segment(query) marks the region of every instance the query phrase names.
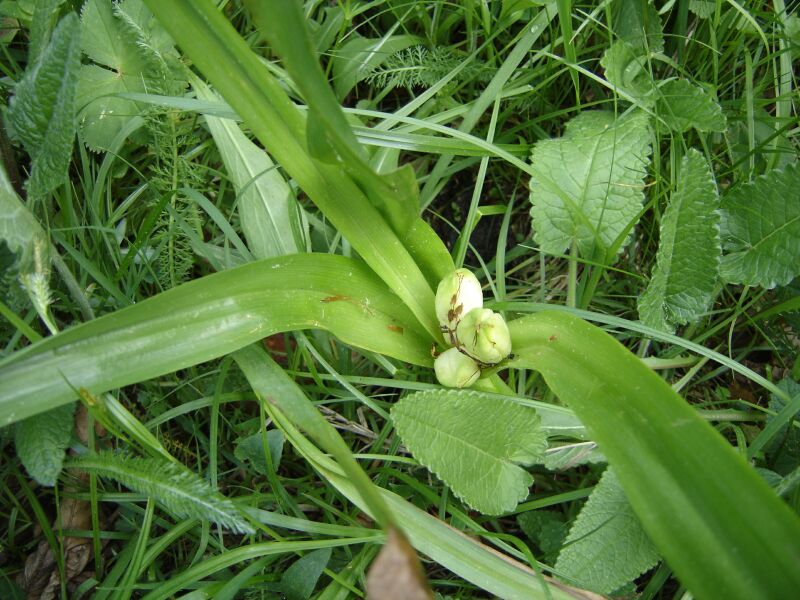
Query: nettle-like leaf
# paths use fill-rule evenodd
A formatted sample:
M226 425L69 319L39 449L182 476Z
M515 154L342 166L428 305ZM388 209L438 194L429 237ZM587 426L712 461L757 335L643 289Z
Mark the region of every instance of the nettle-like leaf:
M42 50L38 59L30 65L15 88L8 112L8 121L14 136L22 142L31 159L31 172L26 185L30 196L38 199L54 189L65 180L72 153L72 146L75 134L75 106L77 75L80 64L80 28L77 16L71 12L58 23L47 46Z
M119 93L169 93L181 91L185 84L180 73L180 61L170 38L140 0L128 0L115 4L108 0L88 0L82 11L83 51L94 64L86 64L81 67L77 102L83 139L90 148L97 150L108 149L117 135L133 117L141 112L140 105L134 101L117 97Z
M568 529L562 514L554 511L540 510L535 510L523 513L517 517L518 524L527 537L536 544L545 555L554 555L561 547L567 534Z
M658 88L658 99L656 103L656 111L659 116L674 132L685 132L692 128L702 132L725 132L727 127L726 119L720 106L711 92L704 85L696 85L684 79L669 80Z
M498 400L480 392L451 390L432 390L409 395L395 405L391 412L396 431L406 446L417 460L444 481L458 497L471 507L485 514L501 514L513 510L519 502L525 499L533 482L532 476L517 465L529 465L541 459L547 445L545 435L540 426L540 418L534 410L506 400Z
M689 10L698 17L702 19L706 19L712 17L715 13L717 4L715 0L689 0Z
M663 51L664 44L661 20L657 10L650 0L617 0L614 5L614 12L613 16L614 30L620 39L632 45L658 52Z
M719 201L716 184L708 162L700 152L691 149L682 161L676 190L672 195L661 220L660 239L655 268L648 286L638 303L640 317L646 325L665 331L672 331L675 325L692 322L700 318L707 310L712 299L717 279L721 250L719 227Z
M604 69L606 78L609 82L629 95L642 101L649 106L651 97L657 87L648 67L648 59L646 51L642 48L634 46L624 41L617 41L608 48L601 59L601 65Z
M86 455L70 459L67 466L76 468L110 478L137 492L148 496L161 504L170 512L179 518L207 520L238 533L253 533L252 528L232 501L221 494L205 480L182 465L160 458L139 458L117 453L105 452L92 455Z
M588 111L570 120L564 137L537 142L532 154L533 175L530 181L534 237L542 251L551 254L562 254L575 239L582 256L603 262L610 261L622 246L622 241L640 212L643 199L643 182L651 149L650 144L651 135L646 114L634 114L618 119L610 112Z
M722 212L721 225L723 255L720 267L721 275L726 282L769 288L790 283L800 272L800 165L794 164L782 170L771 171L759 177L751 183L740 186L723 196L721 203Z
M558 572L581 586L605 594L611 593L654 566L660 558L656 548L645 532L627 500L615 473L610 467L605 472L576 519L566 539L555 566Z
M28 418L15 425L15 444L17 454L30 476L43 486L54 486L62 468L66 449L69 445L74 427L74 419L75 403L70 403Z

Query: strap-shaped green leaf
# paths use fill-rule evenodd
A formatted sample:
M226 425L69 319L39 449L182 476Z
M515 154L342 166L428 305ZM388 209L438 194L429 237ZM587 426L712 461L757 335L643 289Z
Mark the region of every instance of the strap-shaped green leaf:
M18 352L0 363L0 423L5 425L74 399L74 389L85 388L95 393L137 382L218 357L279 331L325 328L347 343L416 364L431 365L429 338L402 302L363 263L339 256L302 254L247 264L187 283L155 297L68 330Z
M621 246L619 237L624 235L641 210L643 180L650 151L650 132L646 115L634 114L617 120L611 112L588 111L571 120L563 137L537 143L532 154L533 175L530 182L534 236L542 251L551 254L561 254L575 241L582 256L604 262L614 257L605 257L609 251L616 252Z
M227 172L237 191L237 202L241 226L250 250L257 259L269 258L298 252L302 247L298 240L302 235L295 235L293 224L299 220L297 204L290 187L266 152L249 140L235 121L206 115L206 122L223 160ZM215 101L219 98L201 80L194 78L191 82L199 100Z
M358 184L342 166L313 158L308 147L306 133L309 126L305 115L291 100L259 58L212 3L207 0L189 3L176 0L145 0L148 6L196 65L243 119L276 160L299 185L370 266L408 306L433 339L442 339L434 312L433 291L408 250L382 214L375 208Z
M541 459L547 444L544 432L540 429L540 419L534 410L509 401L489 397L481 392L449 390L431 390L407 396L394 405L391 412L393 421L398 434L417 460L443 480L457 496L470 506L485 514L500 514L511 511L527 496L534 477L517 465L529 465Z
M576 317L560 312L544 312L509 322L517 366L526 366L541 371L549 387L577 413L612 465L629 500L649 536L675 572L697 598L791 598L800 587L800 521L737 452L654 372L605 332Z
M723 279L730 283L737 283L768 288L787 284L800 273L800 182L800 165L794 164L782 170L772 171L758 178L753 182L739 187L724 196L722 200L722 240L724 253L720 269Z
M710 168L702 153L692 149L682 160L677 186L662 217L656 265L650 283L639 301L639 312L643 322L648 326L671 332L675 324L684 324L698 319L708 308L716 285L721 249L719 232L718 193Z

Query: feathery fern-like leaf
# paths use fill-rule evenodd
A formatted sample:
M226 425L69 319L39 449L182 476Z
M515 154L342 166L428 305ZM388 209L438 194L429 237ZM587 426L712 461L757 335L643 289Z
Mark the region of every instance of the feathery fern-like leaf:
M192 518L211 521L230 530L240 533L252 533L253 529L245 519L232 501L221 494L195 473L183 466L163 459L130 457L129 455L107 452L91 455L86 455L70 459L68 466L110 478L137 492L147 495L163 505L168 511L181 518Z

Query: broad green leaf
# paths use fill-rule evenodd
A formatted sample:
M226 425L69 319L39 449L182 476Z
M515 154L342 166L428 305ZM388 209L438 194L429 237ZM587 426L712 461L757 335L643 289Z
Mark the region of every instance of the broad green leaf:
M684 132L692 128L702 132L726 132L726 119L719 104L706 86L694 84L684 79L669 80L658 88L658 99L656 105L656 113L673 131Z
M61 471L66 449L69 445L74 427L74 419L75 403L69 403L27 418L17 424L15 428L15 445L17 454L29 475L41 485L54 486Z
M643 50L624 41L617 41L606 50L600 62L605 71L605 78L612 84L631 96L648 104L651 102L651 96L657 87L648 67L647 55Z
M539 575L441 521L392 492L375 486L366 479L369 489L378 494L388 506L394 522L402 526L403 532L414 547L447 569L499 597L517 600L574 600L579 590L572 590L560 583L555 585L549 577ZM237 353L235 358L268 413L285 433L297 452L306 459L317 472L359 508L376 519L371 503L365 500L365 482L357 477L347 464L353 465L365 477L339 435L321 415L299 387L261 348L250 346ZM298 427L306 431L323 450L318 448L301 434Z
M333 255L300 254L252 263L198 279L126 308L65 331L22 350L0 362L0 424L5 425L74 399L74 389L86 388L94 394L144 380L221 356L276 332L304 329L326 329L349 344L415 364L431 365L429 338L402 302L361 262Z
M83 140L91 148L97 150L109 150L115 138L131 119L141 112L140 105L133 101L117 97L116 94L141 92L166 93L179 90L183 87L178 59L170 38L155 20L140 0L128 0L115 4L108 0L89 0L84 6L82 13L83 51L94 63L81 66L77 103Z
M442 340L434 312L433 291L411 255L385 217L374 206L356 180L339 165L318 160L312 157L306 143L306 115L291 100L275 78L222 14L209 2L188 3L175 0L146 0L149 6L191 59L243 119L277 162L299 185L366 262L407 305L434 340Z
M705 19L712 17L715 13L717 4L716 0L689 0L689 10L700 18Z
M719 231L719 200L716 185L709 165L701 153L692 148L683 159L677 181L677 186L662 217L656 262L650 282L638 304L640 317L647 326L671 332L675 325L697 321L708 309L716 285L721 249Z
M225 165L226 170L238 194L237 201L242 230L247 240L249 249L257 259L268 258L299 252L300 247L293 232L299 219L296 201L290 187L266 152L251 142L233 120L206 116L206 121ZM200 99L214 101L219 98L199 80L195 79L192 84Z
M660 16L650 0L616 0L614 4L613 21L613 31L622 40L634 46L645 48L654 52L663 52L664 43Z
M0 165L0 241L5 241L10 251L17 255L17 268L20 273L30 273L36 270L37 250L40 254L39 260L46 260L48 241L47 235L35 217L22 202L10 183L4 170Z
M267 465L266 461L264 445L264 436L259 432L237 441L234 454L239 460L246 461L250 463L255 471L263 475L269 475L270 471ZM284 441L284 436L280 430L271 429L266 432L266 440L273 469L277 469L281 459Z
M635 114L617 120L611 112L587 111L571 120L563 137L537 143L532 154L533 175L530 181L534 237L542 251L551 254L561 254L576 240L581 256L604 262L614 258L607 253L618 251L622 244L618 238L624 236L641 210L643 181L650 152L650 131L646 115Z
M516 358L510 365L538 369L552 391L575 411L614 469L630 503L651 540L688 589L698 598L790 598L800 586L800 572L795 568L800 560L800 520L770 489L739 452L734 449L652 370L605 332L572 315L558 311L545 311L508 323ZM675 535L676 529L692 535Z
M653 567L659 560L658 552L645 532L627 500L613 469L609 468L605 472L570 529L555 566L558 572L578 585L605 594L611 593Z
M527 537L535 543L545 555L552 555L560 549L568 531L567 525L563 522L563 515L559 512L543 510L534 510L523 513L517 517L518 524Z
M796 164L783 169L769 172L752 182L741 186L724 195L721 204L722 211L721 226L723 254L720 270L723 279L728 282L769 288L790 283L800 272L800 166Z
M210 521L238 533L253 533L253 529L232 501L221 494L205 480L182 465L162 458L139 458L111 452L106 452L93 455L85 455L69 459L67 466L110 478L137 492L146 495L162 505L177 517Z
M29 196L35 199L46 195L65 180L72 153L72 146L75 135L75 106L77 75L80 64L80 25L77 16L71 12L58 23L48 44L37 61L29 65L20 81L15 88L8 112L8 122L15 136L20 139L31 158L30 176L26 184Z
M419 37L411 35L392 35L379 38L353 37L337 49L332 59L333 67L334 89L339 100L343 100L353 89L357 83L369 75L371 71L394 54L408 47L422 43Z
M330 560L331 554L331 548L322 548L309 553L297 560L288 567L281 578L281 590L288 600L306 600L310 598L323 571Z
M459 498L474 509L486 514L501 514L513 510L519 502L525 499L533 482L533 477L518 465L529 465L541 459L547 444L540 426L540 419L534 410L505 400L492 399L481 393L472 391L433 390L406 396L392 407L391 414L397 433L416 459L443 480Z

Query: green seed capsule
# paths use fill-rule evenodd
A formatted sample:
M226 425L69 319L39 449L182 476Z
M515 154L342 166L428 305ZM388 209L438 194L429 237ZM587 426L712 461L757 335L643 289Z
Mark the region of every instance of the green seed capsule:
M436 312L442 331L449 333L451 343L455 344L454 333L463 316L472 310L483 306L483 297L480 283L470 271L462 268L455 271L441 281L437 289L435 301Z
M462 353L456 348L451 348L439 354L434 363L434 368L438 381L444 386L456 388L463 388L471 386L479 377L481 372L480 367L474 360Z
M498 363L507 357L511 351L511 343L509 331L505 321L501 315L489 309L478 308L472 310L461 319L456 331L456 336L460 349L480 363L491 365Z

